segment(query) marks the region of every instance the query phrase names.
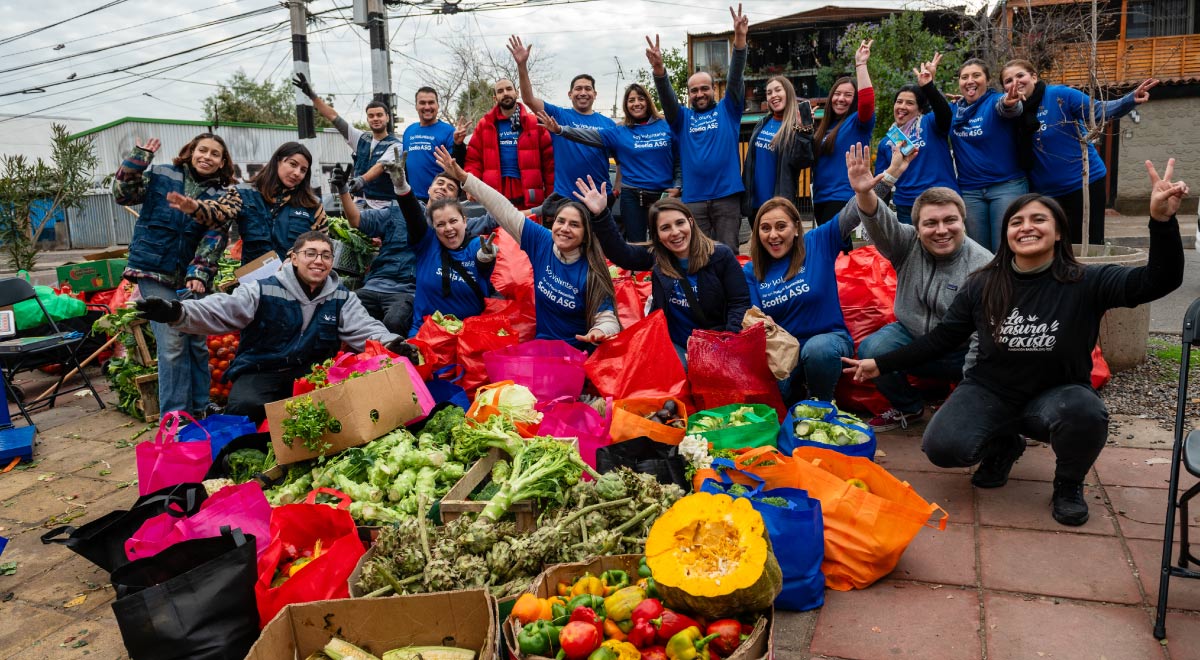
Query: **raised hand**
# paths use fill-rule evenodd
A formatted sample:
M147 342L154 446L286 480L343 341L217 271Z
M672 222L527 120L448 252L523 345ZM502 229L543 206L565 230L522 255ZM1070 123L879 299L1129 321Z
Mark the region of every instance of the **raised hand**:
M864 65L869 61L871 47L873 43L873 40L863 40L860 45L855 54L855 66Z
M923 86L933 81L938 66L942 58L942 53L935 53L934 58L930 61L925 62L912 70L917 78L919 86Z
M467 173L454 159L448 150L442 145L438 145L434 151L435 160L450 177L463 184L467 179Z
M742 6L740 2L736 11L730 6L730 14L733 19L734 45L735 48L745 48L747 43L747 39L749 27L749 18L742 13Z
M901 150L900 145L894 145L889 166L885 172L898 179L904 172L912 161L919 154L919 149L915 148L906 155Z
M576 185L577 191L573 191L573 195L586 206L594 217L604 211L607 207L607 182L602 182L599 188L596 187L591 175L588 175L586 183L582 178L576 179Z
M302 73L297 73L295 77L292 81L292 84L298 88L301 92L311 99L315 99L317 96L306 76Z
M1155 78L1148 78L1140 84L1138 86L1134 91L1134 99L1136 104L1141 104L1146 102L1150 99L1149 90L1158 85L1160 81Z
M348 193L348 188L347 186L350 173L350 167L348 164L345 168L340 164L335 164L334 168L332 169L328 178L329 183L332 190L339 195Z
M1023 102L1026 98L1024 94L1017 91L1015 81L1011 81L1004 86L1005 91L1005 95L1002 99L1002 103L1007 107L1015 107L1018 102Z
M352 195L360 193L365 189L367 182L363 176L358 176L351 179L348 184L348 192Z
M196 199L174 192L170 192L165 196L170 208L181 211L190 215L195 213L199 209L199 205Z
M545 127L547 131L553 134L560 135L562 132L562 128L555 119L543 111L537 111L536 115L540 123Z
M454 134L454 144L463 144L468 133L468 123L465 117L460 117L457 123Z
M665 75L665 67L662 54L660 37L656 34L652 42L649 36L645 36L648 46L646 53L647 59L655 75Z
M532 50L532 45L525 46L519 36L512 35L508 41L507 48L518 66L523 66L527 64Z
M157 152L161 145L160 139L154 138L149 138L144 144L139 140L135 140L135 146L153 154Z
M494 260L497 255L497 248L495 244L496 235L494 234L490 233L480 236L480 242L479 253L489 259L485 260Z
M876 378L881 374L874 359L856 360L850 358L842 357L841 359L843 363L849 366L842 372L852 376L854 381L859 382Z
M1187 184L1182 181L1171 182L1174 173L1175 159L1171 157L1168 161L1161 179L1151 160L1145 161L1152 188L1150 200L1150 215L1153 220L1163 222L1167 221L1176 214L1182 201L1188 194L1189 190Z
M846 152L845 158L848 180L853 190L857 193L869 193L883 178L885 174L873 175L871 170L870 148L860 143L856 143ZM893 153L899 153L898 147Z
M387 173L394 183L402 180L406 180L406 167L407 151L402 151L397 145L392 148L393 154L393 160L382 163L383 170Z

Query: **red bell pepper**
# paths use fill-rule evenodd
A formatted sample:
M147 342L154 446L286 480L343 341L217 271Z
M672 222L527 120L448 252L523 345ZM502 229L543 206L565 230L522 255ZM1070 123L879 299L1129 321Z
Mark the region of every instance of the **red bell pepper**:
M657 630L650 619L641 619L636 621L628 634L628 641L641 650L656 644L657 639Z
M594 624L582 621L571 621L559 632L559 643L566 660L584 660L602 644L603 638L601 633Z
M658 645L641 650L641 660L668 660L664 646Z
M604 617L599 617L592 608L580 606L575 608L572 612L568 622L580 622L587 623L594 626L601 641L605 640L604 625Z
M702 625L695 620L691 618L668 609L664 609L660 617L656 618L652 622L658 629L657 638L658 642L665 645L670 639L678 633L690 627L695 627L700 630L704 629Z
M735 619L721 619L708 624L705 635L717 634L718 636L710 642L708 647L711 652L722 658L729 657L748 636L742 633L742 624Z
M659 618L663 613L663 605L659 599L651 598L647 598L633 608L630 619L636 623L641 620L649 620Z

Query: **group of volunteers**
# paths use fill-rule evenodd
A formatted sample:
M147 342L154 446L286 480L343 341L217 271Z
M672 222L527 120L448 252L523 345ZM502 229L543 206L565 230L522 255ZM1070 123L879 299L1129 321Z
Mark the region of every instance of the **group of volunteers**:
M797 368L778 383L785 400L832 399L839 378L872 379L894 408L870 420L880 432L923 419L924 403L908 374L961 383L930 420L922 448L939 467L981 465L971 478L976 487L1000 487L1026 446L1022 434L1049 441L1057 456L1052 515L1062 524L1082 525L1088 515L1081 484L1107 436L1107 412L1088 380L1100 319L1111 307L1134 306L1163 296L1181 283L1184 259L1175 213L1189 188L1173 178L1173 159L1160 176L1150 162L1150 257L1145 267L1083 266L1072 254L1083 224L1082 158L1076 130L1093 110L1104 119L1116 118L1148 100L1153 78L1117 101L1095 102L1075 89L1043 83L1031 63L1015 59L1001 68L998 90L984 61L970 58L958 71L958 98L951 104L934 83L941 55L919 63L893 100L893 126L870 162L875 100L869 69L872 42L862 41L854 56L854 74L835 80L816 125L786 76L766 82L766 115L754 125L744 158L739 155L749 19L733 8L733 46L723 99L711 74L698 71L687 80L688 106L680 105L666 74L658 38L645 38L661 112L648 90L636 83L625 90L620 124L594 111L595 79L584 73L571 80L566 108L537 97L526 68L533 48L514 35L507 43L519 77L495 82L493 107L472 130L440 121L438 92L423 86L414 97L419 120L396 137L386 105L367 105L368 132L354 129L317 95L304 75L294 82L346 138L354 166L328 176L349 223L380 242L380 251L358 292L348 291L332 268L334 253L322 204L311 187L312 156L304 146L290 141L249 182L235 183L232 156L218 135L200 134L169 164L150 165L159 142L139 143L115 174L118 202L142 205L125 277L136 282L158 339L161 407L201 412L207 402L207 358L200 335L242 330L241 349L226 375L233 380L227 411L261 420L263 403L289 396L291 381L345 344L358 351L369 338L411 355L406 342L435 311L465 319L483 312L498 251L490 236L496 228L510 235L532 264L537 338L559 339L588 350L621 332L608 265L651 273L650 310L663 310L677 356L686 367L689 336L697 329L739 332L746 312L755 305L801 344ZM896 321L865 338L856 350L842 315L834 265L860 224L897 273ZM235 223L245 263L271 250L288 259L275 276L211 296L214 268ZM1103 242L1104 163L1089 145L1090 239ZM797 208L804 169L810 169L816 226L807 231ZM749 262L738 262L742 217L750 218ZM468 219L463 196L482 204L486 215ZM617 183L610 192L609 157L618 163Z

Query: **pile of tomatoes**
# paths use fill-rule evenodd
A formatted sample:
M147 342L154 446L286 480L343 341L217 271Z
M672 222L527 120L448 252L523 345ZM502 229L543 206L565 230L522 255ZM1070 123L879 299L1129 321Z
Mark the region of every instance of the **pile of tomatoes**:
M211 335L206 339L210 357L209 362L211 379L210 384L210 400L219 405L225 405L232 383L222 381L224 374L235 357L239 341L237 332L220 335Z

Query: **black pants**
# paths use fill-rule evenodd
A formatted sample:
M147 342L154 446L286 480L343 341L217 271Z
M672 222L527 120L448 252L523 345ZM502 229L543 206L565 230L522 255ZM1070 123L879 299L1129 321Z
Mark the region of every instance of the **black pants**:
M849 200L843 200L839 201L827 201L814 204L814 216L818 225L822 225L836 217Z
M225 414L246 416L259 425L265 418L265 404L292 397L294 380L308 374L309 368L269 372L243 373L233 381L225 410Z
M1024 404L1009 403L979 384L962 382L930 421L923 436L922 449L933 464L942 467L965 467L977 464L990 452L993 444L1021 433L1043 440L1048 439L1056 456L1056 478L1081 483L1104 446L1108 433L1108 413L1101 399L1091 388L1080 385L1063 385L1046 390Z
M1102 245L1104 241L1105 208L1107 203L1107 198L1103 178L1089 185L1089 199L1090 203L1088 223L1089 229L1089 244L1096 245ZM1069 223L1072 244L1082 244L1083 203L1083 190L1081 189L1054 198L1063 208Z
M406 337L412 325L414 295L410 293L385 293L363 288L355 292L367 313L384 324L388 331Z

